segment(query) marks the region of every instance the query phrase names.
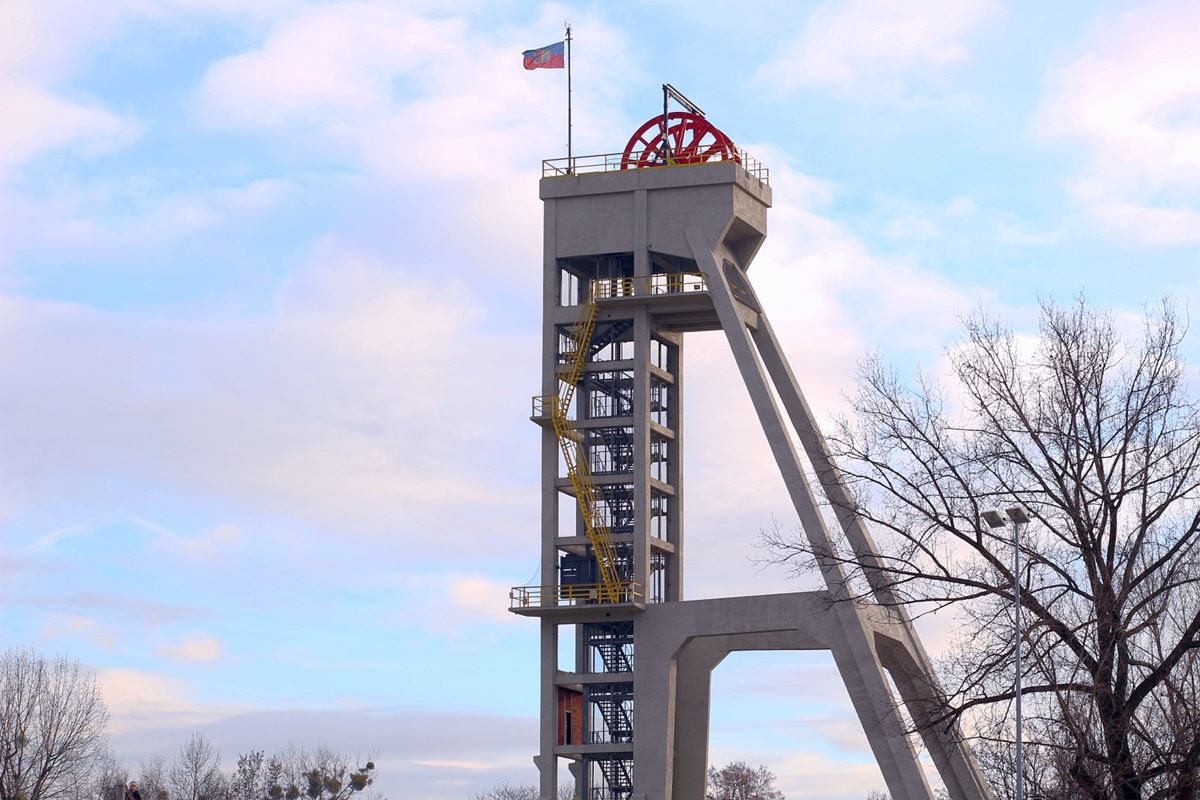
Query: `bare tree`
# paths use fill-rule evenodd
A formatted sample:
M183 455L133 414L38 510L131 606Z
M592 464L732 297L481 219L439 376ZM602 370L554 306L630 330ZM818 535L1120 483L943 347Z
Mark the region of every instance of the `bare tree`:
M251 751L239 755L236 767L227 784L229 800L281 800L286 797L298 798L301 790L287 779L287 770L283 757L276 755L266 758L263 751ZM296 767L299 775L300 768Z
M530 784L516 785L507 783L496 786L486 792L474 794L470 800L543 800L537 786ZM558 790L556 800L575 800L576 794L573 784L563 783Z
M154 754L140 764L139 787L144 800L169 800L169 781L168 764L164 756L160 754Z
M210 740L197 731L180 749L179 756L169 769L168 780L172 800L220 800L224 787L224 779L219 768L220 754Z
M262 765L262 784L265 789L265 798L272 800L280 800L285 794L283 787L285 768L280 756L274 755Z
M474 794L470 800L542 800L537 786L531 784L525 785L501 784L485 792Z
M236 770L228 782L229 793L231 800L264 800L268 797L269 787L267 780L266 762L263 751L251 751L238 755Z
M83 669L78 662L61 657L49 661L29 650L6 650L0 657L0 797L15 800L52 800L77 794L80 787L89 781L93 770L106 751L105 731L108 717L95 677Z
M966 321L966 339L949 353L949 366L961 393L950 396L926 377L911 389L875 359L864 364L852 420L841 423L830 441L861 515L880 536L884 574L872 564L845 558L852 571L887 585L916 614L953 606L965 633L943 667L950 705L936 725L962 721L978 740L977 751L994 776L1006 776L1012 738L1014 583L1020 583L1023 614L1024 691L1030 780L1048 797L1138 800L1193 799L1200 770L1200 717L1197 710L1200 648L1200 410L1188 394L1180 353L1183 331L1169 302L1147 318L1139 343L1125 343L1113 319L1079 302L1071 307L1043 306L1038 340L1023 339L981 314ZM1021 574L1014 576L1012 532L981 524L981 511L1023 505L1035 517L1020 540ZM813 554L803 542L777 531L766 536L782 560L798 563Z
M775 786L776 775L764 765L753 769L745 762L731 762L720 769L709 768L706 794L708 800L785 800L784 796Z
M127 771L111 752L105 751L94 760L88 779L80 784L79 790L73 793L77 800L123 800L130 777Z
M347 800L351 795L363 791L374 782L375 763L368 758L360 767L351 768L351 761L345 756L322 744L313 750L291 746L285 754L278 759L282 796L287 800L302 798L309 800Z

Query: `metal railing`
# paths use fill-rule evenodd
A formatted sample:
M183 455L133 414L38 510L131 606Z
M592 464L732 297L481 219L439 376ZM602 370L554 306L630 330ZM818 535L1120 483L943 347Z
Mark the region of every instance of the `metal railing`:
M620 583L616 600L607 599L612 589L601 583L531 586L523 586L513 587L510 591L510 609L548 608L569 607L615 602L624 603L635 603L641 601L644 596L641 584L630 581Z
M593 280L591 290L595 300L603 300L628 297L679 294L696 291L707 291L706 275L699 272L685 272L683 273L662 273L644 276L621 278L599 278Z
M532 397L532 402L531 417L539 419L551 419L558 407L559 399L559 395L537 395Z
M587 732L587 744L627 744L633 741L633 732L614 733L606 729L591 730Z
M633 166L639 163L646 151L634 151L627 157L622 153L596 154L543 160L543 177L563 177L572 175L611 172L638 168L645 169L674 168L719 163L731 160L741 164L748 174L766 186L770 185L769 169L744 150L738 149L731 153L722 150L714 152L710 160L700 161L685 159L676 162L663 160L639 167Z

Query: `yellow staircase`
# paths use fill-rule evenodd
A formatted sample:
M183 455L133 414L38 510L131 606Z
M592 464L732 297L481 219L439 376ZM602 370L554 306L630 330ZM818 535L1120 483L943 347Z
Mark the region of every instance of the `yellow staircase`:
M559 392L550 405L552 425L565 461L568 476L578 503L587 537L593 548L600 573L599 601L614 603L625 601L630 588L621 580L616 552L609 529L600 515L596 488L591 476L583 444L583 436L573 425L569 415L571 403L583 372L596 323L598 311L594 296L594 287L589 286L586 299L580 306L580 316L568 335L575 349L563 353L566 367L559 372Z

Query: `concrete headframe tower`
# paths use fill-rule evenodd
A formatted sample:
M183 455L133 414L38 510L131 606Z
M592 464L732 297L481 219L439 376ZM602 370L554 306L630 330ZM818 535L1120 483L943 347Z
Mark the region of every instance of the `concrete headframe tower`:
M819 564L827 586L823 591L684 601L683 350L688 331L723 330L806 536L820 553L832 540L809 474L835 509L846 543L869 566L876 548L853 505L747 274L763 239L772 196L767 172L689 105L687 112L667 112L645 124L621 154L546 161L539 192L544 203L542 388L533 405L533 419L542 426L541 585L513 589L512 611L541 621L539 786L543 799L555 798L563 760L569 766L582 800L702 800L705 788L711 670L730 652L740 650L819 649L831 651L893 799L931 799L931 790L901 722L887 674L911 717L920 724L938 713L943 703L930 663L907 616L878 574L873 582L874 603L846 602L846 574L836 558ZM922 726L925 745L954 800L987 800L991 794L956 731Z

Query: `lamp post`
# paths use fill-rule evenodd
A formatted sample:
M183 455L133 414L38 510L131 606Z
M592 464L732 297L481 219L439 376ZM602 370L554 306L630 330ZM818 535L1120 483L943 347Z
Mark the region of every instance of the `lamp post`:
M1015 668L1015 682L1014 686L1016 741L1015 759L1016 775L1015 800L1023 800L1024 776L1022 746L1023 742L1022 727L1022 685L1021 642L1022 636L1020 586L1020 556L1019 543L1022 531L1031 519L1025 509L1017 506L1005 509L1005 513L1013 526L1013 568L1014 584L1013 588L1015 629L1014 654ZM1000 512L995 509L982 513L983 520L993 529L1004 527L1006 523Z

